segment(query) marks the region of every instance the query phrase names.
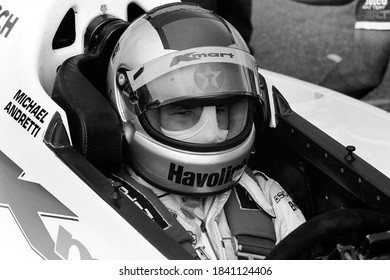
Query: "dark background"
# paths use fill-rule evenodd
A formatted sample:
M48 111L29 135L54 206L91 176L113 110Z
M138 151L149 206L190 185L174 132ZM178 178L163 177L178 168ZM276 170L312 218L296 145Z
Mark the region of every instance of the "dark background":
M348 54L353 42L353 37L355 2L344 6L311 6L298 3L288 0L253 0L252 22L254 31L252 37L251 44L255 51L255 55L260 67L317 84L323 79L326 74L336 63L327 56L334 54L342 58ZM390 71L388 70L382 84L362 100L390 111L390 97L387 93L390 85Z

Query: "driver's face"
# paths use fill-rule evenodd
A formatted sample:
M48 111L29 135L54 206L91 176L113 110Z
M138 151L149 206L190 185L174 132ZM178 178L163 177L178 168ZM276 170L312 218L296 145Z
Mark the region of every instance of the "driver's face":
M180 105L173 104L169 104L160 108L160 117L161 127L167 130L174 131L178 131L187 129L193 127L199 120L201 116L204 107L192 107ZM229 106L227 105L222 105L220 106L211 106L215 108L216 112L218 127L220 129L227 130L229 123L228 124Z

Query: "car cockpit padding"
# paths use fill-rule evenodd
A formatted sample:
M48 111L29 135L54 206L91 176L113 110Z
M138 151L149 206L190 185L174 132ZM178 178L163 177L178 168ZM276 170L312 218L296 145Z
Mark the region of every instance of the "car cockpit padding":
M99 36L95 37L97 46L88 53L82 54L69 58L63 63L58 72L55 80L52 97L66 112L73 146L78 151L98 169L105 174L108 174L119 169L122 163L122 130L120 121L116 112L107 99L105 93L105 85L108 63L109 59L118 39L130 23L118 19L114 20L110 19L100 30Z
M67 115L71 137L73 147L79 152L98 169L104 173L108 173L121 167L121 144L122 140L121 129L121 124L115 111L111 105L80 71L80 64L87 63L94 59L93 55L79 55L64 62L57 75L55 81L52 97L65 111Z

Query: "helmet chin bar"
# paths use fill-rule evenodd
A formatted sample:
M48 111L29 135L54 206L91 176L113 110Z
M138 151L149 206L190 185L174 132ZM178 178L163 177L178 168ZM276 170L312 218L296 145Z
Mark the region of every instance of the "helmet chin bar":
M184 195L210 195L226 191L232 188L242 176L250 156L254 141L255 129L253 125L250 135L242 142L230 149L212 152L200 152L183 150L166 145L163 145L152 138L141 134L137 132L127 139L132 141L131 145L127 145L126 155L126 159L129 165L145 180L156 187L169 192Z
M242 175L247 163L247 159L245 159L236 166L230 165L219 170L216 170L212 173L208 173L192 172L191 169L186 169L186 167L172 162L170 164L168 174L168 180L173 183L185 186L197 188L202 188L206 187L210 189L219 186L233 182L230 186L231 188L240 179ZM222 191L226 191L225 187Z

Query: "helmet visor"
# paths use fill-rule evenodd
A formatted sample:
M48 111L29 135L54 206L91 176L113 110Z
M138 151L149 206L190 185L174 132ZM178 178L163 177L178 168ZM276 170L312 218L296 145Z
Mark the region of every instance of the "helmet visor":
M127 108L134 114L146 119L153 129L163 135L176 140L193 144L211 144L220 143L235 137L245 130L249 133L252 124L253 102L262 98L257 70L254 57L248 53L236 49L219 47L204 47L171 53L130 71L126 71L128 85L123 87L124 100Z
M177 52L171 53L130 71L126 71L128 81L128 85L124 87L122 91L125 96L126 105L134 114L139 115L151 109L174 102L186 99L205 98L214 98L220 96L237 95L252 96L257 98L261 98L261 93L259 89L257 72L254 57L248 53L236 49L220 47L203 47Z

